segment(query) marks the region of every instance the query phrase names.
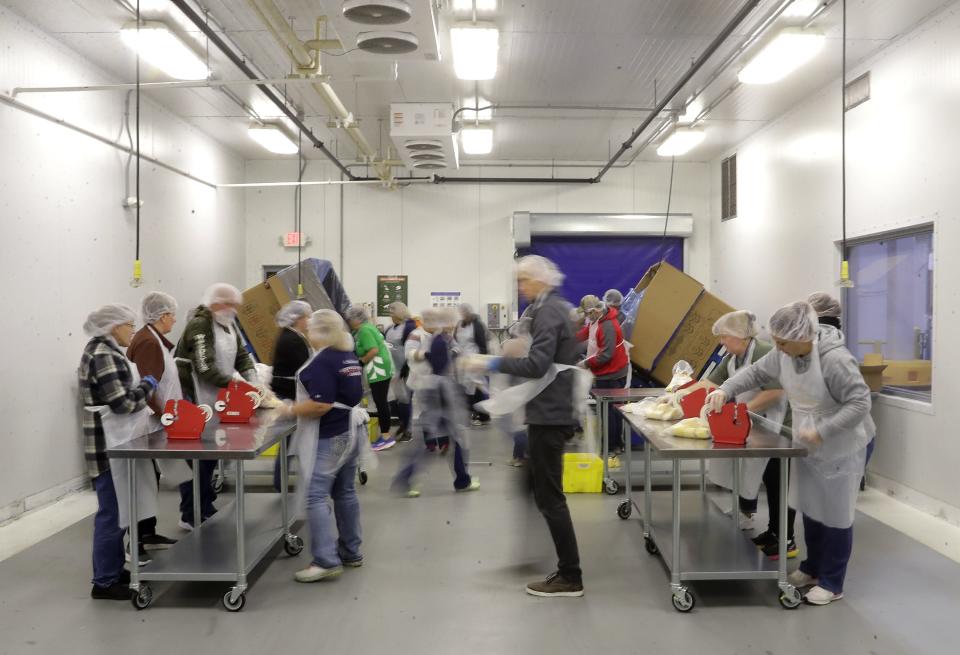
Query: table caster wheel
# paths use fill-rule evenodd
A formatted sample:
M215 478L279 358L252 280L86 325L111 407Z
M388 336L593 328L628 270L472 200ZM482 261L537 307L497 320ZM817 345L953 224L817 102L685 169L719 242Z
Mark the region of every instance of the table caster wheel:
M619 493L621 489L620 484L616 481L611 479L607 479L604 484L604 492L609 495L615 495Z
M223 598L223 605L226 610L230 612L238 612L242 610L245 605L245 594L241 593L234 601L231 598L232 591L228 591Z
M790 592L782 592L779 596L779 601L782 607L789 610L796 609L802 602L802 596L797 588L791 588Z
M674 607L678 612L685 613L689 612L695 607L695 600L692 594L685 587L673 593L672 602Z
M632 512L632 502L628 499L621 502L618 506L617 510L617 514L621 519L626 520L631 516Z
M651 538L647 537L645 539L645 548L649 555L656 555L660 552L655 542Z
M304 550L304 542L302 538L297 535L289 535L285 538L284 547L287 554L293 557L298 555Z
M139 591L132 593L131 600L133 606L138 610L146 609L152 603L153 597L153 593L151 587L148 585L141 585Z

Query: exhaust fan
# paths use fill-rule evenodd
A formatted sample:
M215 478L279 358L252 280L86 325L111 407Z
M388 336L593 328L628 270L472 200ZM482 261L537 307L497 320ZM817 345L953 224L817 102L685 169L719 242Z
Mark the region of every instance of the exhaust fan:
M408 32L394 31L361 32L357 37L357 48L370 53L388 55L408 54L418 49L420 40L413 34Z
M430 151L419 151L411 154L410 158L417 161L442 160L446 158L442 152Z
M369 25L394 25L408 21L413 14L409 3L403 0L347 0L343 3L342 12L344 17L353 22Z
M405 145L406 149L413 151L420 151L443 150L443 143L437 140L412 140L406 142Z
M445 160L441 160L439 161L423 161L417 162L413 164L413 168L422 170L431 169L431 170L447 168L447 164Z

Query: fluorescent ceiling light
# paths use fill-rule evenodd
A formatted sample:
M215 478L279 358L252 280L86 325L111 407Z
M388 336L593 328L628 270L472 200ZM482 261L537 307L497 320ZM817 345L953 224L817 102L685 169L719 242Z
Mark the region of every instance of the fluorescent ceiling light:
M476 8L478 12L483 11L494 11L497 7L497 0L475 0L476 4ZM472 11L474 0L453 0L453 10L458 12L463 11Z
M739 73L739 81L745 84L770 84L779 81L810 60L822 49L825 41L824 35L814 32L807 32L792 28L788 28L781 31L779 35L752 58Z
M450 31L455 73L459 79L470 80L486 80L493 79L497 71L497 64L499 44L499 31L495 25L488 23L468 24L455 25Z
M297 145L279 126L268 124L261 125L251 125L248 132L251 138L263 147L269 151L276 154L296 154L299 150Z
M693 123L703 110L703 103L698 99L694 99L687 104L683 114L678 118L678 123L689 124Z
M121 31L121 38L128 46L138 52L140 56L150 64L174 79L189 80L199 80L208 78L210 72L203 60L182 40L169 29L165 23L154 21L141 22L139 31L135 22L124 25Z
M705 137L705 133L700 129L685 127L677 127L657 149L657 154L664 157L681 156L688 152L703 141Z
M469 97L463 100L463 107L477 107L481 108L478 112L472 109L463 111L461 114L463 122L483 121L487 121L492 119L492 109L481 109L491 105L490 101L482 97L477 98Z
M465 128L461 130L461 140L464 153L472 155L481 155L488 154L492 151L493 139L493 130L490 128L474 128Z
M824 4L823 0L794 0L783 13L783 16L789 18L807 18L822 4Z

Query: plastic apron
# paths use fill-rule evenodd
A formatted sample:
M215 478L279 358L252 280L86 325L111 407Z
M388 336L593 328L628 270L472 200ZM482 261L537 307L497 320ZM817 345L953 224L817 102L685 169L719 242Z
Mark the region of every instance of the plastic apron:
M462 354L466 356L479 354L479 348L474 338L474 332L475 328L473 322L470 325L460 326L456 329L455 339L461 350ZM467 395L473 395L477 390L486 391L487 386L485 375L481 373L471 373L463 373L463 378L461 382Z
M158 404L162 411L168 400L181 400L183 397L178 370L175 359L154 329L149 327L150 331L160 346L163 355L164 367L164 373L159 381L155 396ZM156 462L162 476L173 484L179 484L192 479L192 472L184 460L160 459ZM163 429L158 415L154 414L149 417L148 433Z
M554 363L549 367L544 375L540 378L528 380L518 385L507 387L489 399L477 404L476 407L493 417L510 415L525 407L527 403L544 391L556 378L559 373L569 370L574 372L574 379L572 401L577 419L581 419L586 413L587 399L593 384L594 376L587 370L577 366Z
M118 504L119 526L123 530L130 526L130 513L129 474L131 465L137 467L137 514L138 520L155 517L157 512L157 488L153 464L151 459L110 459L110 469ZM107 405L85 408L99 413L107 448L117 447L150 432L151 409L146 408L131 414L116 414ZM134 387L141 380L137 366L128 360Z
M394 375L391 381L390 388L396 401L403 404L409 403L410 397L409 391L405 382L401 377L401 372L406 360L404 348L402 341L403 332L405 328L404 324L393 326L387 330L385 337L390 353L393 364Z
M296 429L293 434L292 450L296 455L298 460L297 487L295 516L303 516L306 506L306 497L315 467L320 418L310 418L298 417ZM359 448L359 469L364 470L374 470L377 465L376 454L371 450L366 427L369 421L369 416L365 409L358 406L351 407L341 403L335 402L332 407L351 411L350 420L349 438L345 446L338 454L338 460L333 468L335 472L346 464ZM312 355L308 361L296 373L296 403L307 401L311 398L300 379L301 372L308 367L323 348Z
M213 331L214 335L215 363L216 367L223 375L230 376L234 375L237 353L237 336L232 325L223 330L221 325L214 320ZM216 401L220 388L209 384L198 377L194 372L194 383L197 395L196 404L205 404L213 408Z
M794 437L803 430L816 429L824 442L816 450L809 446L807 457L793 460L791 468L790 505L808 517L832 528L850 528L853 523L860 480L864 470L868 436L863 422L852 430L836 434L823 434L819 429L820 417L832 415L840 407L830 394L822 374L818 341L814 342L810 365L806 372L798 373L791 358L781 354L781 367L780 382L786 393L792 409Z
M588 342L586 357L588 359L598 354L599 350L597 338L597 334L599 326L599 320L598 322L590 323L588 327ZM627 356L627 371L626 380L624 388L630 388L632 381L632 366L630 363L630 350L634 346L621 337L621 341L617 344L617 348L623 348Z
M741 497L749 499L757 498L769 458L745 458L740 460L740 471L739 492ZM708 469L708 478L715 484L727 489L733 489L733 480L734 460L726 459L709 460ZM775 404L770 406L760 414L772 424L778 431L786 414L787 400L785 395ZM735 355L728 358L728 379L753 364L756 340L752 339L741 366L737 368ZM750 403L762 390L752 390L737 395L737 403Z

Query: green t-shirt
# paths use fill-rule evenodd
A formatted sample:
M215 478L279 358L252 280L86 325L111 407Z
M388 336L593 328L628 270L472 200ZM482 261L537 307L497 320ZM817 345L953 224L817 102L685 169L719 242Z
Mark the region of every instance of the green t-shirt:
M361 325L355 334L356 354L361 357L374 348L378 349L378 354L364 366L367 382L374 383L392 379L393 373L393 363L385 340L377 328L371 323L367 322Z

